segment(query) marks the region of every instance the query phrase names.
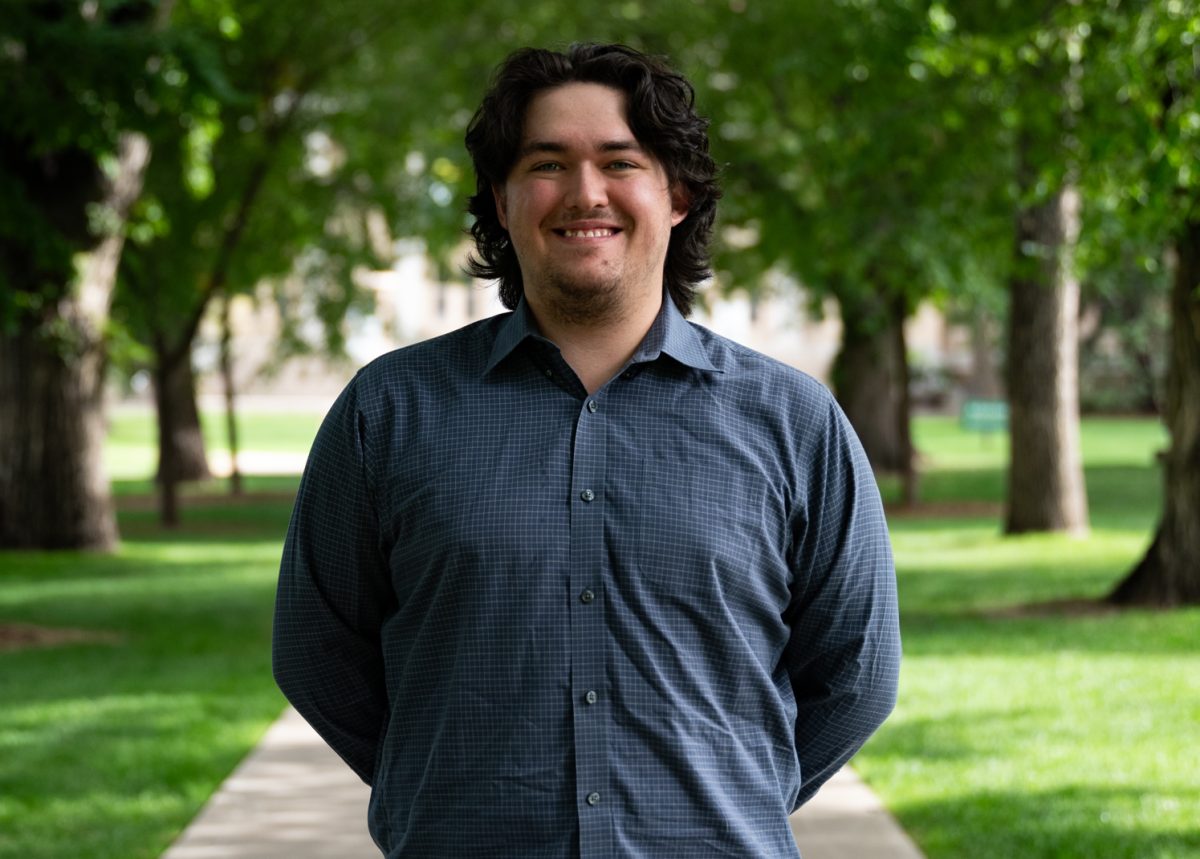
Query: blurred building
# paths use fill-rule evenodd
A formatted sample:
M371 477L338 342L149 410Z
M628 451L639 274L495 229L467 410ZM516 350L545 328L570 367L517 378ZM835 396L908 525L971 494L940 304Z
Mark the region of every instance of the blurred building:
M494 286L459 275L439 278L436 265L414 245L408 245L390 270L359 273L357 281L374 295L374 313L350 315L346 323L347 360L332 361L317 354L277 361L280 315L276 298L266 289L256 298L236 298L231 311L235 381L240 396L269 397L281 404L289 398L331 400L360 366L393 349L449 332L473 321L504 312ZM782 278L756 297L741 291L726 295L713 288L701 292L692 319L716 332L773 357L827 382L842 332L835 303L829 300L815 314L805 293ZM906 331L918 385L938 387L938 379L959 373L970 361L969 343L963 332L947 325L936 309L925 304L909 321ZM222 390L216 368L220 332L216 319L210 319L204 328L196 354L202 394L213 396ZM312 337L320 336L315 323Z

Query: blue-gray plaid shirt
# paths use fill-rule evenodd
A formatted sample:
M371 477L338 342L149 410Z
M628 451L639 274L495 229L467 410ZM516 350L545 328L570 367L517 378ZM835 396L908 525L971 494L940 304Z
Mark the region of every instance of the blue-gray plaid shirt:
M900 652L893 562L878 492L859 443L829 392L805 375L690 323L669 300L627 368L591 397L552 344L540 336L526 307L382 357L359 372L324 420L309 458L284 548L274 631L274 674L290 701L372 788L370 830L386 857L625 858L796 857L787 817L858 749L894 706Z

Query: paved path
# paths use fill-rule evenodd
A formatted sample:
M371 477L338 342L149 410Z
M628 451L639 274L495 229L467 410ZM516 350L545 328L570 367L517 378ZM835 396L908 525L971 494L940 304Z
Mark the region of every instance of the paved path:
M324 744L290 707L266 734L262 742L231 775L162 859L379 859L380 854L365 831L368 789ZM791 818L792 829L805 859L923 859L922 855L868 789L848 768L827 783L817 797Z

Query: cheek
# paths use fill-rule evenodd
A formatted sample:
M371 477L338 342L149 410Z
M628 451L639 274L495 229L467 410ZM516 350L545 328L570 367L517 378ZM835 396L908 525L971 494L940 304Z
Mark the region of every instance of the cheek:
M656 186L642 186L637 189L636 193L629 197L628 204L632 211L640 212L642 217L647 217L657 222L665 222L669 227L673 226L674 216L672 204L668 195L660 188Z
M554 188L548 183L534 183L518 190L509 197L508 206L508 214L510 221L520 222L520 227L533 228L553 210L555 203Z

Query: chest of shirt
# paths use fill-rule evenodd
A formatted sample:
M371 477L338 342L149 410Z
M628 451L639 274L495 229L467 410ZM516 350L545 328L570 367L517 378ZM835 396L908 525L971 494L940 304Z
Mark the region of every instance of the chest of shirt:
M610 587L634 589L658 600L686 594L689 599L751 602L755 610L786 605L791 576L788 559L795 479L776 428L754 420L700 388L683 384L664 386L641 376L612 383L595 396L582 399L541 378L483 386L469 396L418 399L399 406L387 438L376 444L380 524L399 602L432 598L432 590L453 590L460 599L485 606L500 592L507 597L564 586L588 567Z

